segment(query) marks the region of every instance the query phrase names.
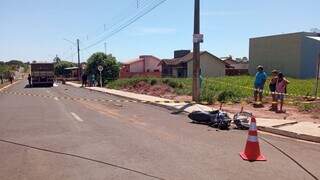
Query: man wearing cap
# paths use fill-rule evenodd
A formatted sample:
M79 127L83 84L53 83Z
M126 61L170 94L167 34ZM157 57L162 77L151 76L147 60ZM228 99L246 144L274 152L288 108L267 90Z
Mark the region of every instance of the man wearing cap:
M258 99L258 94L259 96L259 102L262 102L262 98L264 86L267 79L267 75L264 71L263 66L259 65L257 68L258 71L255 76L254 89L255 87L254 92L254 99L256 103Z

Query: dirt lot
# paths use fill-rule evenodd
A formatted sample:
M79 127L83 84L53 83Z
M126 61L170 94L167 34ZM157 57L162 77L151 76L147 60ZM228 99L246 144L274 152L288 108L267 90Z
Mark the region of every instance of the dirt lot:
M286 104L284 107L287 113L280 114L268 110L272 103L265 102L263 108L254 108L252 103L245 102L241 103L233 104L235 103L229 103L223 104L222 109L226 111L231 113L235 113L240 111L242 106L244 109L244 111L252 112L256 117L261 118L272 118L281 120L282 119L292 120L299 121L306 121L311 122L320 123L320 110L316 109L308 110L299 108L297 105L292 105ZM166 85L151 85L147 83L143 82L139 82L139 83L133 86L129 86L122 89L122 90L132 92L160 97L169 99L185 101L186 100L191 100L191 96L179 96L175 94L174 89ZM215 108L219 108L221 103L217 103L209 106ZM269 99L265 100L269 102Z

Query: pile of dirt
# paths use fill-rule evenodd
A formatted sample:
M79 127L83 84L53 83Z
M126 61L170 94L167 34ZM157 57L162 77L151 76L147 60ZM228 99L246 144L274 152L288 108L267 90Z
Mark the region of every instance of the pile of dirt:
M172 88L165 84L161 84L151 85L150 84L143 81L140 82L132 86L128 86L122 89L123 90L136 93L149 95L154 96L161 97L169 99L173 99L176 95L173 88Z

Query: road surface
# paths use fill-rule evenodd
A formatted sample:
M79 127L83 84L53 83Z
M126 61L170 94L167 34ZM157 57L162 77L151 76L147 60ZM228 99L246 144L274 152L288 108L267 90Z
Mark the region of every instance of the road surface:
M163 108L141 103L121 103L80 101L60 99L57 97L81 97L103 99L120 99L120 98L93 91L62 85L50 88L25 88L26 82L22 81L10 87L5 91L38 94L57 98L36 97L28 95L0 94L0 174L2 180L39 179L53 180L70 179L74 180L125 179L169 179L180 180L193 179L197 180L208 179L264 179L268 180L305 179L310 180L320 178L320 145L261 133L260 145L262 152L267 158L267 162L248 162L241 159L238 153L244 149L247 136L247 132L237 130L221 131L201 125L192 124L184 114L174 115L169 111Z

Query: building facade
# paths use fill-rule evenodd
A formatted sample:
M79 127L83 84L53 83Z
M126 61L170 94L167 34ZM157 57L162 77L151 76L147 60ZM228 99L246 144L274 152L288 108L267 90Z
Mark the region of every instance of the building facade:
M317 33L299 32L297 33L285 34L263 37L254 38L250 39L249 66L249 73L253 75L256 71L256 67L259 65L263 65L267 73L270 73L274 69L278 70L284 73L285 76L304 79L309 78L313 78L316 76L316 72L318 59L318 55L320 52L320 34Z
M188 78L186 77L191 78L193 74L193 55L194 54L189 51L184 51L184 53L179 53L175 52L175 58L171 59L164 59L161 61L162 69L162 76L165 77ZM200 53L200 61L201 75L205 77L218 77L225 76L226 65L222 60L208 52L204 51Z
M226 70L226 74L227 76L231 76L248 75L249 73L249 60L248 62L247 58L241 58L243 59L237 58L235 61L230 55L229 57L223 58L221 58L225 63L229 65L229 66ZM243 60L244 59L246 60Z
M139 77L147 76L160 77L162 68L163 67L159 66L160 60L159 58L149 55L143 55L138 58L122 64L120 71L119 77L122 78L128 78L140 76Z

